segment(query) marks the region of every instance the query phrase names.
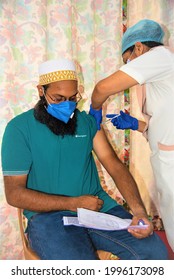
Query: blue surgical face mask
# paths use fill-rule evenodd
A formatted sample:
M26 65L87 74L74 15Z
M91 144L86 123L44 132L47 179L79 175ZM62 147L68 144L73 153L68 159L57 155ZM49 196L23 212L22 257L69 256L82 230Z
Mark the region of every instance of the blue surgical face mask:
M48 106L46 108L47 112L51 115L59 120L63 121L64 123L68 123L69 119L73 117L74 113L74 111L76 108L77 103L73 101L65 101L55 104L57 103L54 103L50 104L47 99L45 94L43 91L46 100L48 104Z
M58 119L66 123L70 120L69 119L73 117L75 108L76 108L76 102L72 101L63 101L63 102L56 104L49 104L46 109L49 114Z

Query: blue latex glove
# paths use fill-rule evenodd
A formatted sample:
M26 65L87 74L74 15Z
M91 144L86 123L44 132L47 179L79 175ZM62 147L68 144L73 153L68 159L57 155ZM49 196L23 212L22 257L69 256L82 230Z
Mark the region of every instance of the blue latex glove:
M117 129L123 129L121 130L128 129L137 130L138 128L138 120L135 118L127 114L122 111L120 111L120 116L119 116L115 118L112 117L117 116L117 114L107 114L106 117L109 118L114 118L110 121L112 122L114 126L116 126Z
M92 105L90 105L90 109L89 114L93 116L95 119L97 123L97 129L100 130L101 129L100 125L102 121L102 109L96 110L92 108Z

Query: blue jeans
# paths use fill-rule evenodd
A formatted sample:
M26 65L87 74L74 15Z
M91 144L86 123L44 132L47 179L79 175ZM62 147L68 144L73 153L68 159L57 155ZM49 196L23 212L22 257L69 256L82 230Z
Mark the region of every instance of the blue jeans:
M46 260L97 260L96 250L103 250L108 251L116 255L123 260L167 260L167 250L164 244L159 237L155 234L143 239L138 239L132 236L127 230L111 231L105 231L73 226L64 226L62 220L62 216L74 216L66 211L55 211L57 212L42 213L34 215L29 221L27 230L30 246L39 255L40 259ZM121 206L117 206L106 212L124 219L133 217Z

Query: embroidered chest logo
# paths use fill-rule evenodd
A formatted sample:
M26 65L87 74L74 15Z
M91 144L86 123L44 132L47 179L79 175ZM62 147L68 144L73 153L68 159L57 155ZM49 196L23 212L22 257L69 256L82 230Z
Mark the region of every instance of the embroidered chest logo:
M78 138L83 138L88 136L86 135L80 135L76 134L75 137Z

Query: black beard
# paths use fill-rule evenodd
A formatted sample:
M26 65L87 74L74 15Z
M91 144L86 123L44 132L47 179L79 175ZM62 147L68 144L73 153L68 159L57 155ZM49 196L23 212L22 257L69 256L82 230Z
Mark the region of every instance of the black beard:
M59 135L63 137L66 135L75 135L76 131L77 123L77 108L74 112L74 114L72 118L70 119L69 120L67 124L57 119L51 115L46 111L47 104L43 96L41 98L35 106L34 109L34 117L40 122L46 125L54 134Z

